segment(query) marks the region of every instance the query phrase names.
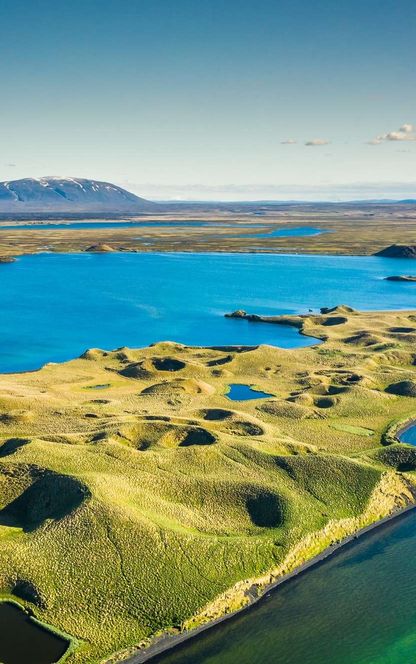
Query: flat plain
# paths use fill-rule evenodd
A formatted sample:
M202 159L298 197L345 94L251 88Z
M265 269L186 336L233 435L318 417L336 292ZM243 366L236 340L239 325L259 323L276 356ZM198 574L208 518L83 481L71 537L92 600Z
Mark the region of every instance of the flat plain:
M12 256L46 251L67 253L85 251L94 246L106 245L107 250L148 252L155 251L227 252L248 253L264 252L281 253L300 253L346 255L371 255L391 244L414 245L416 236L416 222L415 205L404 204L355 204L321 205L309 204L289 205L227 206L222 208L197 206L168 211L164 214L144 214L139 217L119 217L120 227L108 228L100 227L103 217L92 218L84 221L97 222L97 228L71 229L63 224L59 229L41 230L41 224L55 221L68 223L72 220L67 218L40 217L30 222L39 224L40 230L19 230L19 224L28 223L22 220L3 217L0 221L0 256ZM311 236L293 235L277 236L268 234L277 230L289 231L299 227L320 229L327 232ZM191 225L196 220L209 223L202 226ZM152 224L168 221L172 223L163 227ZM125 221L137 222L126 228ZM1 228L10 225L16 224L15 228Z

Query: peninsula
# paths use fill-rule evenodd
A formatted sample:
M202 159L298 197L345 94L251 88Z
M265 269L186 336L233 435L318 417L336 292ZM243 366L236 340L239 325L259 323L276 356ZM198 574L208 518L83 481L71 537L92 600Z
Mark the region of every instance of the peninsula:
M415 502L416 448L397 442L396 432L416 415L414 358L416 311L362 313L344 306L308 316L255 318L257 324L292 324L323 343L288 351L271 346L214 348L195 348L161 342L145 349L89 350L81 358L62 364L48 364L35 373L0 375L0 587L4 597L13 597L46 623L75 638L78 645L66 660L71 663L116 662L150 646L159 635L185 632L247 605L270 585L347 536ZM234 401L227 395L231 384L246 385L262 392L257 399Z

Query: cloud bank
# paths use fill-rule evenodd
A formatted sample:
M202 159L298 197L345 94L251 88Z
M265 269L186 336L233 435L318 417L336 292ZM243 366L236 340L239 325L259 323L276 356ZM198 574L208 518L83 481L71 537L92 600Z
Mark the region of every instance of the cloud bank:
M324 146L330 144L330 141L326 139L320 138L316 138L305 141L304 144L306 146ZM283 145L293 145L298 143L297 139L290 138L279 141Z
M201 201L246 201L265 200L286 201L290 200L305 201L339 201L389 199L416 199L416 179L412 182L400 182L394 181L370 182L332 183L325 182L316 185L282 184L275 184L271 183L206 185L193 183L172 185L149 183L138 184L126 181L117 184L137 194L154 200Z
M384 142L407 141L416 141L416 134L414 125L408 123L404 123L398 130L379 135L367 142L371 145L378 145Z

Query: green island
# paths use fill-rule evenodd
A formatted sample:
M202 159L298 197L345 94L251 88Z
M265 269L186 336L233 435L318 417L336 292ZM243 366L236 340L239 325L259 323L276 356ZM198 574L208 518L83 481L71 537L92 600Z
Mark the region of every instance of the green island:
M416 414L416 382L414 376L416 329L416 311L358 312L344 305L312 315L264 318L235 311L234 318L249 318L255 324L289 324L321 342L306 348L283 350L272 346L201 348L162 342L143 349L89 350L81 357L63 364L47 364L40 371L0 375L0 590L3 600L11 597L30 610L38 620L75 639L65 661L80 664L122 661L149 647L155 640L169 645L170 637L208 623L248 605L279 579L352 534L416 502L416 448L398 442L397 434ZM245 384L274 396L235 402L226 397L230 384Z

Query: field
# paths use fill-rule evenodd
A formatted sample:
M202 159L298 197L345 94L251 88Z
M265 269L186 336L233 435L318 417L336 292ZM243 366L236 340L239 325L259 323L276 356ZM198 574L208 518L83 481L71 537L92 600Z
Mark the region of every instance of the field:
M273 347L204 349L165 343L138 350L123 348L113 351L91 349L80 358L61 365L50 364L35 373L0 375L0 592L19 600L43 621L76 638L79 645L66 661L79 664L115 661L147 645L153 636L195 626L246 604L269 583L343 537L415 500L416 490L416 449L396 442L400 424L416 415L416 383L415 368L416 312L357 312L343 306L324 314L259 321L251 324L291 324L324 342L305 349L283 350ZM260 400L233 402L226 395L229 383L246 383L275 396Z
M146 252L153 251L230 252L253 253L257 252L365 255L373 254L391 244L414 245L416 235L416 214L414 205L400 204L381 205L373 204L358 205L348 204L321 205L307 204L271 206L225 206L221 208L198 206L179 207L163 214L127 218L123 220L140 222L141 226L85 229L19 230L18 225L23 221L4 218L0 219L0 257L36 253L40 251L65 252L75 252L86 251L92 246L104 244L116 251L131 251ZM259 233L296 228L301 226L329 231L319 235L309 236L271 236L255 237ZM146 222L173 222L170 227L146 226ZM185 224L195 220L213 223L200 227ZM53 222L52 218L45 217L33 220L38 224ZM12 229L1 229L11 223L17 226ZM182 225L175 227L175 221ZM97 217L96 222L104 220Z

